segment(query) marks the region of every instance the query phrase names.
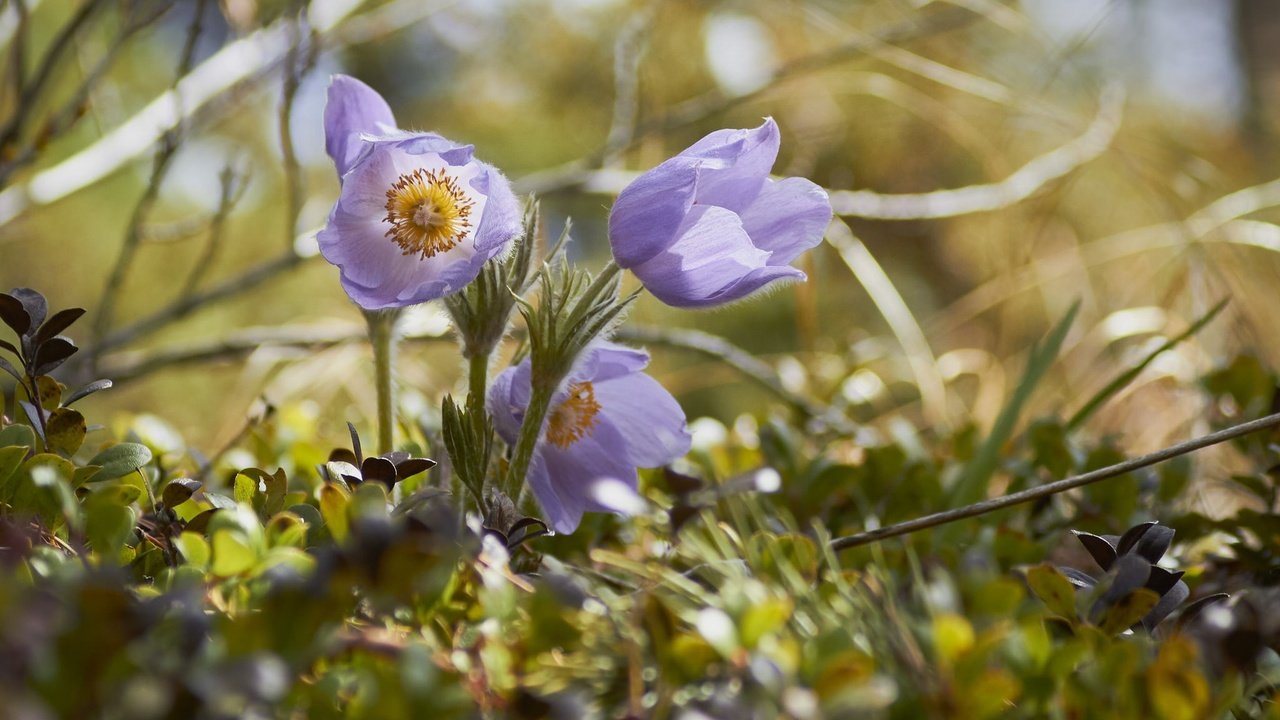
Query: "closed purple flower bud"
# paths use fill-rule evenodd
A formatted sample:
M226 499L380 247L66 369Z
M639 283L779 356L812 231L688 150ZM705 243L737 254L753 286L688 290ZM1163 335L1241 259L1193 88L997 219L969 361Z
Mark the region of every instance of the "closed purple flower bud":
M691 445L683 411L675 400L661 385L641 371L648 365L648 353L597 339L583 352L552 402L526 478L550 525L558 532L569 533L576 529L585 511L609 512L626 511L637 503L638 467L660 467L685 454ZM489 393L488 406L498 433L509 443L515 443L531 396L531 367L528 359L499 375Z
M804 178L791 178L775 181L768 177L779 150L779 130L771 118L752 130L718 130L641 176L620 193L609 218L610 241L616 262L636 275L656 298L671 306L686 308L712 307L740 300L776 280L806 278L803 272L789 266L801 253L819 244L833 214L826 191Z
M485 262L504 251L520 231L520 207L507 179L495 168L474 158L471 145L459 145L433 133L415 133L398 130L389 106L375 91L354 78L338 75L331 82L325 114L326 149L336 165L341 185L340 196L317 240L325 259L339 267L343 288L358 305L369 310L402 307L428 301L458 291L474 279Z

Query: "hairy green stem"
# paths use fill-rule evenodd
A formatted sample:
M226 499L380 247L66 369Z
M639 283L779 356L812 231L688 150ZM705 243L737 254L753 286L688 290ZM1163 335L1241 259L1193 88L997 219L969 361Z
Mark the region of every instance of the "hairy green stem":
M396 347L395 326L399 311L367 311L365 314L369 330L369 337L374 356L378 433L378 451L381 455L394 449L394 421L393 367Z
M486 397L488 369L490 361L490 352L476 354L468 358L469 370L469 381L468 388L471 395L477 398L483 403Z
M518 498L524 484L530 462L554 393L554 387L548 387L536 382L532 388L530 401L520 431L509 468L505 492L512 499Z

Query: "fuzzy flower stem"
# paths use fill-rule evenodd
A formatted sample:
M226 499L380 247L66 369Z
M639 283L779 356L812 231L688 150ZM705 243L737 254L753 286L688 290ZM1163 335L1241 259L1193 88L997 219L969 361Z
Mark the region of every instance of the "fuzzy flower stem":
M486 397L488 368L490 361L490 356L488 352L474 354L468 358L469 372L469 393L482 401Z
M369 333L369 337L374 356L378 430L378 454L387 453L394 449L394 414L393 373L396 346L395 325L399 315L399 310L383 310L365 312Z
M555 387L534 383L524 419L521 425L519 434L509 468L505 492L509 497L517 498L523 488L528 469L555 391Z

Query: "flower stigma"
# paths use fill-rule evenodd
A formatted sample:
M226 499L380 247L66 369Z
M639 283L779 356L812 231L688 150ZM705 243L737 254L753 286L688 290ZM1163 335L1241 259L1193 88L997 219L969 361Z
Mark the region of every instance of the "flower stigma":
M410 173L402 174L386 193L386 221L392 225L386 233L401 249L404 256L419 255L422 260L451 250L465 238L471 227L470 215L475 203L464 194L456 178L442 170L426 170L419 168Z
M589 382L578 382L570 385L567 396L550 414L546 434L547 440L561 449L566 448L590 434L601 407L595 398L593 385Z

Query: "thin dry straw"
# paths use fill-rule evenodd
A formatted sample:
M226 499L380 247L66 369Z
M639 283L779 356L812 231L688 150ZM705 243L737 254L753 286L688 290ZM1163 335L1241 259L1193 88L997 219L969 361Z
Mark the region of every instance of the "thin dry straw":
M1089 484L1121 475L1248 434L1280 425L1280 412L1177 444L1146 455L1076 476L954 509L940 512L873 530L831 540L831 549L839 551L989 513L1015 505L1032 501Z

